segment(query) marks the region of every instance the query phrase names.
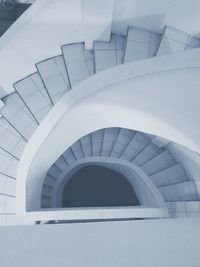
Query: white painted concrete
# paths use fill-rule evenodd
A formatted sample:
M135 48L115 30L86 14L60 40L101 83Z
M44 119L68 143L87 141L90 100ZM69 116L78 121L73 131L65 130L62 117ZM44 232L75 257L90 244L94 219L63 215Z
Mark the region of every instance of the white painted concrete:
M53 267L57 266L62 267L70 266L77 267L103 267L130 267L134 266L141 267L199 267L200 257L199 249L200 245L200 234L199 219L167 219L163 220L145 220L121 222L92 223L76 224L48 225L5 227L0 227L1 245L0 255L1 259L1 265L4 267L18 266L41 267Z
M34 222L37 221L60 220L74 221L87 220L107 220L128 219L141 218L145 219L150 218L165 218L169 217L167 208L154 208L142 206L136 207L109 207L97 208L99 207L91 208L79 208L57 209L59 208L53 209L48 209L45 211L33 212L29 212L24 216L23 221L30 221Z
M91 40L101 37L105 40L109 40L112 17L112 1L105 1L101 4L102 1L78 0L37 0L8 30L0 39L0 66L1 74L0 85L5 91L4 95L5 95L13 91L12 84L24 77L35 71L35 64L38 62L50 57L61 54L60 46L69 43L87 41L85 42L91 44ZM98 4L98 10L96 4ZM97 26L98 30L95 30ZM94 20L96 21L94 25Z
M112 22L113 8L113 4L114 0L100 0L102 1L96 0L82 0L82 11L84 27L85 35L85 44L87 49L93 49L93 41L97 39L97 38L102 41L109 41L110 37Z
M199 48L194 50L165 57L155 58L150 60L118 66L106 71L101 72L83 82L67 94L58 102L35 132L25 150L20 163L17 182L17 210L21 212L33 208L31 198L40 199L39 193L41 192L42 182L48 169L65 150L78 139L87 134L100 128L113 127L119 127L128 128L145 132L165 138L181 144L194 150L200 151L199 132L199 101L200 101L198 84L200 83L200 57ZM35 207L39 207L39 202L35 203ZM48 151L54 151L54 153L48 153Z
M114 10L113 17L113 26L112 28L114 32L119 33L126 34L127 26L134 26L138 27L145 28L152 31L161 32L163 27L166 25L170 25L181 30L191 34L200 34L200 27L199 12L200 4L199 0L175 0L133 0L115 0Z

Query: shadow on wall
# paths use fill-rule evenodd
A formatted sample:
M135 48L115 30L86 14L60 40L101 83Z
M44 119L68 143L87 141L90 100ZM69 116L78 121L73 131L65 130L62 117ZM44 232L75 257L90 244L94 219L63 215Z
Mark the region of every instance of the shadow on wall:
M164 21L165 17L164 14L153 14L149 15L136 17L131 17L127 19L121 19L123 20L118 19L114 20L112 26L112 32L118 34L126 35L127 34L128 26L130 26L142 28L147 30L154 31L162 33L163 30L165 25ZM123 10L121 11L120 9L120 12L123 12ZM115 12L119 13L119 11L117 11Z

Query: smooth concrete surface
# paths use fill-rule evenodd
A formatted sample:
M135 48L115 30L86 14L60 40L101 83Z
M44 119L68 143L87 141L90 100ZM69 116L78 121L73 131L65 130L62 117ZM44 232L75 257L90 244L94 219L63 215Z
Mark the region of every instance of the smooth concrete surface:
M82 13L84 26L85 34L85 45L87 49L93 49L93 41L98 38L99 40L104 41L109 41L110 37L112 23L113 5L114 0L82 0Z
M24 266L35 267L53 267L57 266L62 267L134 267L199 267L200 261L200 255L199 251L200 247L200 219L179 219L167 220L148 220L112 222L86 223L51 225L45 225L5 227L0 227L0 255L2 267Z
M138 218L168 218L169 216L167 208L154 208L143 206L132 206L128 207L112 207L78 208L61 208L41 210L37 212L27 212L24 216L20 215L16 215L20 220L20 217L25 224L32 224L36 221L62 220L72 221L77 221L84 220L82 221L99 220L97 221L104 220L131 219Z
M162 28L167 24L190 33L198 34L200 30L199 15L198 11L200 6L199 0L175 0L164 0L160 1L156 0L108 0L75 0L37 0L25 14L20 17L17 21L7 32L0 41L0 68L4 75L1 78L1 85L7 94L13 91L12 84L18 80L34 71L34 64L46 58L60 54L60 45L81 41L86 41L87 47L91 47L92 40L108 40L110 29L111 31L111 22L113 22L113 32L126 34L127 26L135 26L149 29L149 30L162 32Z
M60 46L68 43L81 42L85 41L90 47L93 40L99 38L108 41L110 36L113 8L113 0L106 1L92 0L37 0L10 28L2 37L0 40L0 69L2 74L0 83L1 87L5 90L4 95L0 95L2 97L13 91L12 84L24 77L35 71L35 64L38 62L50 57L61 54Z
M196 151L200 151L199 133L199 92L197 84L200 82L200 59L200 49L193 49L196 50L177 54L172 56L165 56L135 63L121 65L99 73L83 82L63 97L53 108L34 133L23 154L19 167L17 183L17 190L19 190L19 194L17 194L17 209L22 211L26 210L26 201L25 197L34 196L41 192L42 182L46 173L49 168L64 151L78 139L85 135L98 129L116 126L126 128L137 130L159 136L176 142ZM48 153L51 149L55 153ZM30 198L27 202L30 204Z
M60 54L60 46L66 43L81 41L85 38L83 36L82 13L81 0L60 0L56 1L52 0L39 0L34 3L10 28L0 40L0 68L3 72L0 83L7 94L13 91L12 84L24 77L35 71L35 67L34 64L46 58Z
M200 154L197 153L188 149L185 147L172 143L171 143L167 146L169 150L173 155L177 161L182 163L190 179L195 181L200 182L200 175L199 177L200 169Z
M119 33L126 34L127 26L133 26L147 29L151 31L157 31L162 32L162 28L166 25L169 25L191 34L200 34L200 29L199 12L200 4L199 0L175 0L134 0L115 0L113 16L113 25L112 29L115 33Z

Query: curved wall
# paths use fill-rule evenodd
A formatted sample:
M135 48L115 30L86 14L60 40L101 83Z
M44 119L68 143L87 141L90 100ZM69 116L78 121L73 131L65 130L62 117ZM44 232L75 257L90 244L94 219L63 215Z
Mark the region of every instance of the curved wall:
M54 202L55 206L60 207L62 202L62 197L65 184L67 183L78 170L85 166L91 165L95 165L110 168L108 169L114 170L120 173L126 177L130 183L137 196L139 200L140 204L146 207L164 207L165 205L164 201L160 193L150 180L146 174L139 167L132 163L130 163L120 159L115 159L100 157L91 157L93 158L88 158L80 160L72 164L71 168L67 170L67 172L62 174L57 185L54 190Z
M48 115L34 134L26 148L20 163L17 182L17 206L18 212L23 212L40 208L40 197L43 180L48 169L63 152L78 139L87 134L100 128L115 127L127 128L149 133L168 139L186 146L193 150L200 151L199 133L199 103L200 105L199 88L195 85L200 83L200 56L199 49L193 49L196 51L180 53L175 55L153 59L137 63L133 63L113 68L95 75L79 85L63 97L55 106ZM32 202L33 196L36 201ZM54 151L50 154L48 151Z
M150 30L162 32L162 28L166 25L178 28L191 34L196 34L200 32L199 12L200 6L199 0L149 0L87 0L56 0L36 0L34 4L21 16L0 40L0 68L3 72L0 81L0 85L6 92L1 91L0 98L13 91L12 84L23 77L35 71L34 64L44 59L60 54L60 46L67 43L86 41L86 46L91 48L93 40L101 40L108 41L112 23L112 31L125 34L128 25L143 27Z

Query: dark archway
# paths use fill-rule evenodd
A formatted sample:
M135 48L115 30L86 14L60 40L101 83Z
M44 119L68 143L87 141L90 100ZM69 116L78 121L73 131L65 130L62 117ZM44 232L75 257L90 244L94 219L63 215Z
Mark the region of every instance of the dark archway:
M104 167L91 165L93 166L86 166L78 170L66 184L63 192L62 207L94 207L117 206L115 207L124 206L136 206L140 204L136 195L131 185L126 177L119 173L110 169Z

